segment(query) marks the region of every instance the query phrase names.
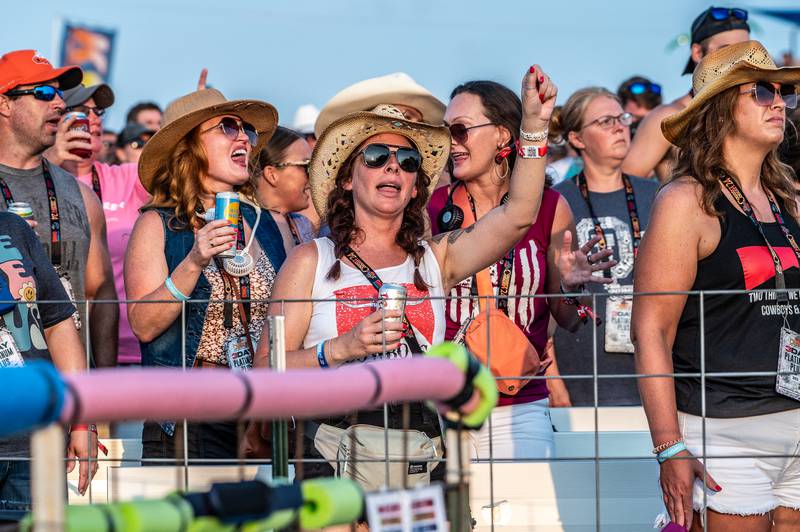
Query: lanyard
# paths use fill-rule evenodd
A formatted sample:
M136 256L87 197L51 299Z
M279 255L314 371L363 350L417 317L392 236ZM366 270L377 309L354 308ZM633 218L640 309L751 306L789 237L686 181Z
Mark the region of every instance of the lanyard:
M509 293L513 270L514 249L513 245L508 254L503 259L501 270L500 281L498 291L497 307L508 315L508 301L507 297ZM473 225L477 220L477 214L473 198L464 187L468 199L473 217ZM477 281L473 278L472 288L471 291L473 295L477 295ZM508 199L508 192L501 198L501 204L507 203Z
M780 259L765 235L762 225L756 217L753 209L740 187L731 177L723 174L720 181L728 190L733 198L741 208L759 232L766 244L768 250L772 258L776 275L776 288L778 291L778 301L782 303L788 303L788 297L786 291L780 291L786 289L786 285L784 272ZM767 196L773 214L786 239L800 262L800 249L794 237L786 226L778 206L772 197L768 193Z
M242 300L242 306L240 306L240 311L243 309L246 315L239 316L243 324L246 329L250 320L250 279L249 275L245 275L238 278L239 282L239 290L238 299ZM229 329L233 327L233 320L232 315L233 309L233 305L232 301L226 298L223 308L223 321L225 328ZM244 230L242 219L240 216L238 223L237 234L237 242L236 249L241 250L245 247ZM221 260L215 259L219 272L223 279L223 283L225 287L226 295L229 291L227 273L224 268ZM235 289L231 286L230 290L232 293Z
M91 168L92 176L92 188L95 193L98 197L102 204L102 194L100 182L98 173L93 163Z
M42 162L43 176L47 193L50 213L51 256L51 261L53 266L57 267L61 266L61 232L59 211L57 195L54 182L48 168L46 161L43 158ZM13 196L10 189L4 179L0 176L0 188L8 208L14 201Z
M382 280L372 268L348 245L342 249L344 254L350 261L367 279L377 292L383 284ZM422 353L419 343L416 339L414 331L405 313L402 318L405 329L405 336L408 346L412 351L412 353Z
M626 199L626 207L627 207L633 234L633 247L634 259L636 258L641 238L640 220L638 214L634 191L632 183L630 179L626 174L622 174L622 178L624 186ZM607 245L604 232L590 200L588 186L584 172L581 172L577 177L577 184L581 194L587 206L594 225L595 235L599 237L600 239L597 245L600 250L606 249ZM610 276L609 270L604 270L604 276Z
M295 246L300 246L301 242L297 228L294 221L290 215L286 214L284 216L291 233Z

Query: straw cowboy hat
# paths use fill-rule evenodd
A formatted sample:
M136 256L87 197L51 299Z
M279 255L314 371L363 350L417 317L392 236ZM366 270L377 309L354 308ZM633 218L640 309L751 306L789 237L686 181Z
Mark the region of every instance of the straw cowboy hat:
M315 130L317 137L334 121L350 113L369 110L380 104L389 104L402 105L415 108L422 114L425 123L438 125L442 124L446 106L431 93L407 74L399 72L361 81L343 89L327 102L320 112L315 125Z
M674 144L681 137L690 117L708 100L732 87L751 82L762 81L793 85L800 83L800 67L788 67L778 68L765 48L760 42L752 40L727 46L705 56L694 71L692 83L694 96L688 106L681 111L668 117L662 121L661 128L665 138Z
M408 121L400 110L393 106L382 104L371 110L349 114L335 121L321 133L314 149L309 167L309 174L312 202L323 221L326 216L328 195L334 186L337 174L350 155L368 138L383 133L392 133L404 136L416 146L422 158L421 168L431 179L428 192L433 192L439 176L447 162L451 143L449 131L445 126L436 126Z
M236 116L254 126L259 135L258 144L253 149L253 153L260 151L274 133L278 122L277 112L271 104L256 100L226 100L222 93L215 89L204 89L190 93L171 102L165 110L163 127L151 137L144 147L139 161L138 170L140 180L145 189L152 194L151 188L158 169L178 142L196 127L205 121L217 116L228 115Z

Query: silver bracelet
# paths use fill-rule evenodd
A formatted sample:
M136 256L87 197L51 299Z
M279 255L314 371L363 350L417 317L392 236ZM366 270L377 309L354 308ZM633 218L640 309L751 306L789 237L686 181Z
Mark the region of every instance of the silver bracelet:
M527 132L521 129L520 130L520 137L526 141L535 142L540 142L544 141L548 138L549 130L550 129L546 128L544 130L536 132Z

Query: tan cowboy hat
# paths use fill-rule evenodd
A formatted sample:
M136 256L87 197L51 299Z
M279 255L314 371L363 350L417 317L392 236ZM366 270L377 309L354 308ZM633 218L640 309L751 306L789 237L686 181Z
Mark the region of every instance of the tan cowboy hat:
M662 121L661 128L665 138L674 144L680 138L689 119L706 101L732 87L755 81L763 81L794 85L800 84L800 67L788 67L778 68L765 48L760 42L752 40L727 46L705 56L694 70L692 83L694 96L688 106L679 112L668 117Z
M138 165L139 178L146 190L152 194L151 186L156 173L177 142L205 121L217 116L234 115L254 126L259 135L258 144L253 149L253 153L258 153L271 137L276 129L278 118L276 109L268 103L256 100L226 100L222 93L215 89L204 89L190 93L175 100L168 105L164 114L164 125L144 146Z
M416 146L422 158L421 168L431 179L428 192L433 192L439 176L446 165L451 143L449 130L444 126L435 126L423 123L417 123L406 120L402 112L394 106L383 104L371 110L349 114L335 121L322 132L315 146L309 166L309 177L312 201L321 218L325 220L329 193L334 187L337 174L350 155L366 140L381 133L392 133L401 135L407 138Z
M391 104L402 105L415 108L422 114L425 123L438 125L442 124L446 106L429 91L419 84L406 73L399 72L361 81L343 89L327 102L320 112L315 124L315 132L318 138L326 128L334 121L348 114L360 111L367 111L381 104Z

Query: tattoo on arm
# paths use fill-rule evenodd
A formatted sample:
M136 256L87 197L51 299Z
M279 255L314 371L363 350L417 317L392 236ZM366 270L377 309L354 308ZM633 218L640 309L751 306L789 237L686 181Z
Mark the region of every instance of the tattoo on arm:
M449 232L441 233L437 235L433 236L431 240L435 243L440 243L446 236L447 238L448 244L452 244L462 236L463 234L472 232L474 228L474 224L464 229L457 229Z

